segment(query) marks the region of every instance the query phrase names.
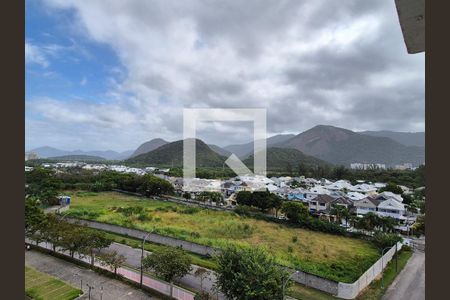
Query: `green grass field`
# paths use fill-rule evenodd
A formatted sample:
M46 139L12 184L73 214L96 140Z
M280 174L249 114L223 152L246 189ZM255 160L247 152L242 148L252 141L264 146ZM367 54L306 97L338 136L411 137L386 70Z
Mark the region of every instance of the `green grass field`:
M26 295L36 300L69 300L77 298L81 294L81 290L72 287L64 282L44 273L38 271L30 267L25 266L25 289Z
M379 255L377 249L370 243L366 241L290 227L249 217L243 217L231 212L224 212L190 207L167 202L112 193L71 192L72 200L69 212L72 216L100 221L125 226L129 226L149 231L153 229L158 233L174 237L220 248L229 243L245 246L263 246L276 256L279 263L299 269L333 280L344 282L353 282L371 265L377 260Z

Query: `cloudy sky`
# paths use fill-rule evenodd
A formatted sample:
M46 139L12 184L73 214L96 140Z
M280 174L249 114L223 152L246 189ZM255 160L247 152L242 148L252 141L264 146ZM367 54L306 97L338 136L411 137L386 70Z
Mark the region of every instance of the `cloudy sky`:
M147 140L158 137L173 140L182 138L182 108L267 108L268 133L298 133L319 124L326 124L357 130L424 131L424 54L407 54L393 0L364 1L285 0L229 0L225 1L115 0L27 0L25 53L26 71L26 149L47 145L68 150L130 150ZM202 129L200 136L209 142L224 145L249 139L252 128L249 123L211 123Z

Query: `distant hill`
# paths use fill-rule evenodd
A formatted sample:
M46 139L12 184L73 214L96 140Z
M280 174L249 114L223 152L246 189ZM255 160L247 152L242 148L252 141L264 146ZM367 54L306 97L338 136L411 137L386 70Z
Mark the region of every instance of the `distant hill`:
M269 171L281 170L286 171L289 165L295 171L300 163L309 166L322 166L329 165L329 163L311 156L305 155L300 151L296 149L283 148L273 147L269 147L266 152L267 164L266 166ZM245 165L251 168L253 167L254 155L250 155L248 158L243 161Z
M30 151L37 154L41 158L50 158L62 156L81 155L94 156L98 156L104 159L113 160L120 160L130 157L131 151L118 152L110 150L102 151L89 151L77 150L71 151L63 150L47 146L36 148Z
M358 133L367 135L381 137L385 137L390 138L399 143L408 146L416 146L425 147L425 132L399 132L389 131L383 130L385 131L363 131Z
M135 150L131 156L132 157L134 157L142 154L147 153L160 147L164 145L170 143L160 138L156 138L142 144Z
M91 161L99 161L106 160L105 158L97 156L83 155L65 155L63 156L49 157L48 159L52 160L61 161L84 161L82 162Z
M179 140L171 143L166 144L149 152L125 160L126 163L133 164L146 164L152 166L168 166L179 167L183 165L183 140ZM216 153L206 144L203 141L196 139L196 167L222 167L223 163L226 159L226 158Z
M322 125L318 125L283 142L276 145L277 147L288 148L293 148L299 150L305 154L310 155L334 164L342 164L347 166L351 163L355 162L366 163L383 163L389 166L402 163L412 163L415 165L423 164L425 157L425 151L424 147L410 146L403 145L389 138L383 137L377 137L354 132L346 129L330 126Z
M36 148L29 151L30 152L36 153L40 158L44 158L53 157L59 156L68 155L72 152L70 151L62 150L47 146L43 146L43 147Z
M254 148L254 143L252 142L248 142L250 143L230 145L223 148L227 150L236 155L241 159L246 159L249 155L253 154ZM296 135L290 134L280 134L268 138L266 142L267 146L268 147L284 142L291 138L295 136Z
M211 149L212 150L218 154L222 156L224 156L229 157L231 154L231 152L219 146L212 144L208 144L208 145Z

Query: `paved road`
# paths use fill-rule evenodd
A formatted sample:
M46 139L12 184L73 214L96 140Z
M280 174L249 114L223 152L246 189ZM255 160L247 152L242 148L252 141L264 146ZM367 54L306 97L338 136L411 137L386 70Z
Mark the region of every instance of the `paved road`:
M133 248L129 246L117 243L112 243L106 251L116 251L126 257L126 264L135 268L138 269L140 268L141 254L141 249ZM186 275L177 282L179 282L186 286L199 290L201 289L201 283L199 278L193 275L198 266L192 265L193 269L190 273ZM211 271L210 275L204 279L202 285L204 290L208 291L212 294L217 295L214 292L213 285L216 280L216 277L213 271ZM226 299L219 292L219 299ZM152 252L144 251L144 257Z
M391 285L386 292L382 299L383 300L425 300L425 253L421 251L415 251L414 253L404 268Z
M88 299L88 284L95 287L91 292L91 300L98 300L102 298L103 300L122 299L134 300L153 299L159 299L131 286L116 280L101 275L91 270L80 267L76 265L50 255L44 254L38 251L31 250L25 252L25 264L38 270L56 277L70 284L75 287L80 287L81 279L83 280L83 291L86 293L80 299ZM103 293L101 296L101 287L103 287Z

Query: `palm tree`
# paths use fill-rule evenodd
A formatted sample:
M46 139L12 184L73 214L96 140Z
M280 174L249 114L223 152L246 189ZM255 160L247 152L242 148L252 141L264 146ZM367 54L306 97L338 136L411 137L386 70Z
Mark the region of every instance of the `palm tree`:
M396 225L398 225L398 221L395 219L391 217L382 217L384 218L379 218L379 221L382 228L383 232L393 232L395 228Z

